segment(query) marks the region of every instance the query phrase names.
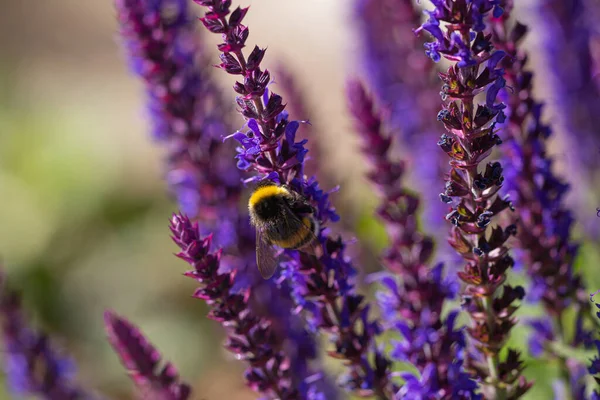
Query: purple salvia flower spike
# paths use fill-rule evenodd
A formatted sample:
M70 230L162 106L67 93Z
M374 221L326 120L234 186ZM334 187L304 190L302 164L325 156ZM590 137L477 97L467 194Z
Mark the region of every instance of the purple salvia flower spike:
M229 130L224 118L230 110L223 103L219 90L209 75L209 63L202 51L194 29L195 23L185 0L116 0L117 17L133 70L145 83L148 101L148 107L155 138L168 149L167 168L167 180L183 212L193 218L201 217L205 231L215 230L217 244L224 245L221 241L235 242L236 230L226 229L221 232L216 228L228 226L224 222L230 213L235 211L240 194L239 182L242 177L238 171L219 161L221 157L233 150L233 143L222 144L222 138Z
M536 3L534 23L541 39L540 53L543 59L539 66L547 66L543 73L548 81L545 92L551 107L553 124L561 144L560 157L564 162L564 171L574 190L570 192L568 202L572 204L573 212L586 233L597 241L600 237L600 225L592 217L593 211L600 203L600 195L595 191L600 169L600 130L600 87L597 72L598 64L594 65L594 58L599 56L597 18L600 14L600 6L596 0L542 0ZM590 43L595 37L596 47Z
M542 104L533 98L533 73L527 70L528 55L522 50L521 43L527 32L527 27L517 22L512 29L507 28L513 1L502 1L505 12L500 18L491 19L490 25L494 47L505 51L508 56L499 64L504 70L507 83L513 90L506 93L508 107L508 121L505 130L511 140L506 152L512 161L513 168L509 170L508 188L515 194L514 198L520 218L515 231L527 271L541 295L539 299L550 319L535 319L529 323L532 328L531 349L534 354L547 351L560 362L562 376L568 377L576 369L569 365L570 361L552 351L546 343L557 340L574 347L590 345L591 332L584 327L583 319L592 319L590 304L580 275L574 271L574 262L579 246L571 240L571 227L574 221L570 211L564 206L564 199L569 186L552 172L552 160L548 155L548 144L552 129L541 121ZM566 313L576 309L576 330L571 341L566 338L567 330L563 323ZM562 382L568 392L577 392L577 386L573 386L570 378Z
M443 21L442 36L434 35L434 42L428 46L453 63L446 73L440 74L446 96L442 110L437 114L447 131L437 143L451 159L444 196L457 201L445 218L452 223L450 243L467 263L457 276L466 284L463 290L463 309L468 312L471 322L467 330L471 347L467 365L479 379L483 396L490 398L519 398L532 386L520 375L523 367L518 351L509 350L501 357L499 352L503 349L516 320L514 314L518 307L516 303L524 297L524 289L505 284L507 271L514 263L506 243L515 231L497 226L489 228L490 224L507 209L513 207L508 200L500 198L497 193L503 185L502 167L499 162L483 163L495 146L501 143L495 128L496 123L504 121L503 105L496 103L496 99L488 97L485 104L475 105L475 95L503 85L502 69L487 67L486 62L495 53L489 38L482 32L486 25L485 18L493 11L500 15L499 0L439 0L426 23L418 30L435 31Z
M16 396L34 395L46 400L87 400L100 399L101 397L91 393L78 386L74 380L74 365L72 361L59 355L52 347L48 337L28 325L21 307L21 299L19 295L7 286L6 279L4 272L0 270L0 313L2 321L2 338L4 349L4 366L9 389Z
M191 393L190 386L179 381L177 370L169 363L161 364L161 355L138 328L128 321L111 311L106 311L104 315L105 327L111 344L119 356L122 363L129 372L133 380L143 394L143 398L161 400L185 400L189 398Z
M444 97L444 93L440 91L435 64L423 51L424 40L413 33L413 28L421 22L423 12L412 0L354 0L355 4L354 17L357 23L362 43L360 56L368 84L386 116L391 133L399 138L395 142L407 150L405 156L410 166L410 174L414 176L413 180L422 193L422 204L424 211L422 217L426 229L434 234L438 246L437 257L441 260L454 260L458 258L446 241L443 217L447 209L436 192L429 189L437 184L446 171L447 161L439 152L432 138L438 136L439 126L431 116L437 114L440 95ZM432 25L432 33L442 38L442 31L438 26Z
M214 244L224 247L228 255L227 260L221 264L226 271L237 271L232 288L233 292L244 292L248 297L246 304L253 310L245 310L254 318L264 318L273 324L280 350L286 353L277 355L285 360L292 372L296 390L306 386L304 382L314 375L316 350L314 340L306 331L299 317L292 314L293 304L285 287L278 290L272 282L263 282L254 264L255 233L250 227L247 215L240 213L238 206L242 190L242 172L230 163L230 153L234 150L235 142L226 140L227 125L225 121L228 108L223 105L220 92L208 74L209 62L203 54L186 1L180 0L118 0L117 8L121 32L128 45L128 54L136 65L146 65L145 69L135 71L145 81L154 126L161 129L160 138L169 151L167 180L176 196L182 212L198 222L203 234L214 232ZM247 126L255 133L252 138L240 131L230 136L240 142L243 152L258 155L262 141L257 120L249 120ZM241 72L241 67L233 57L223 55L220 67L236 74ZM260 62L265 51L255 48L249 64ZM219 31L218 21L212 18L202 21L210 30ZM234 26L244 17L246 10L238 9L232 17ZM311 392L329 390L323 381L313 380L321 386L310 388ZM245 167L248 162L242 157L238 157L238 166ZM268 389L249 381L257 390Z
M355 293L353 278L357 272L344 254L345 244L340 238L327 237L322 229L318 236L324 254L320 258L295 251L285 252L289 258L288 268L280 273L288 277L282 281L294 282L293 297L301 308L311 312L311 322L314 329L320 329L331 334L335 349L328 352L331 356L345 360L349 367L349 373L341 380L347 389L366 396L375 395L384 399L390 399L396 390L389 373L391 362L375 349L375 337L379 332L378 325L365 319L368 310L363 297ZM250 64L242 52L249 34L248 28L241 24L241 19L232 24L231 20L237 11L231 13L229 0L193 0L209 10L201 20L210 20L221 29L223 42L218 47L225 57L233 56L242 69L242 79L233 86L238 94L237 103L240 113L247 119L257 119L261 133L260 153L252 152L238 147L238 158L245 161L241 164L245 170L257 172L260 177L277 176L280 183L286 184L306 197L315 208L315 216L323 227L329 220L334 221L338 218L328 199L328 194L321 189L315 179L306 179L303 173L304 142L288 142L294 138L286 129L291 122L284 113L285 103L278 94L271 92L268 101L264 101L263 97L271 76L267 70L262 70L259 63ZM366 328L359 329L361 324Z
M292 337L300 331L277 323L278 319L273 322L252 312L250 291L233 291L236 272L219 272L222 251L210 252L212 237L200 237L198 223L192 223L188 218L181 215L174 215L171 222L172 239L182 249L177 255L195 268L184 274L201 284L193 296L205 300L210 307L209 318L219 322L226 328L228 338L224 346L241 359L247 361L250 365L245 374L248 385L254 390L268 396L269 399L293 400L306 397L308 392L315 391L316 384L322 385L323 379L308 384L308 379L302 381L307 371L298 370L297 358L308 359L315 357L314 344L311 337L299 338ZM328 393L328 398L336 399L335 393ZM291 350L295 352L296 356L290 356Z
M401 135L404 141L411 143L425 132L435 132L438 128L429 121L429 115L436 112L439 89L435 72L435 64L423 54L423 39L415 36L412 31L415 25L421 21L422 13L410 0L356 0L354 17L359 24L362 56L361 60L365 70L367 81L382 107L388 108L390 124L395 134Z
M546 72L550 75L551 84L548 88L550 97L558 110L554 116L557 129L564 137L565 149L572 149L573 153L568 155L572 162L580 165L577 178L593 176L600 168L598 153L600 146L600 136L597 128L600 121L600 87L594 84L594 62L590 40L598 34L596 17L600 16L600 7L596 1L582 0L541 0L536 7L537 14L536 25L542 39L541 52L547 60L548 68ZM558 56L562 62L557 62Z
M460 356L464 346L463 331L453 328L457 312L451 312L445 320L441 317L444 300L454 297L451 283L443 280L441 263L433 268L428 265L433 255L433 239L418 232L417 219L419 199L400 184L405 172L404 163L390 161L391 138L384 134L381 118L374 109L373 102L359 82L351 81L346 88L350 111L355 120L355 128L363 138L362 150L373 166L369 178L381 193L382 203L377 212L387 226L391 244L384 256L384 264L395 276L387 274L380 277L381 282L388 290L382 293L384 302L380 302L386 325L397 329L402 335L404 340L396 344L392 354L399 360L411 362L421 372L421 380L406 374L407 383L401 389L397 397L403 399L439 398L452 394L453 399L480 399L476 393L477 385L462 368L463 360Z

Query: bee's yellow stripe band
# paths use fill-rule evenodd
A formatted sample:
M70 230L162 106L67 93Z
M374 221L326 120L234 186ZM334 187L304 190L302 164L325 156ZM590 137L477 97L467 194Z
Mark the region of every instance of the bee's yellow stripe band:
M265 186L257 188L251 196L248 203L250 208L255 206L257 203L266 198L277 195L287 195L288 191L278 186L272 185L270 186Z
M306 241L307 237L311 232L310 227L311 229L311 219L306 217L302 218L303 224L309 229L301 229L292 235L289 239L281 240L271 240L272 243L282 248L293 249L297 248L301 244Z

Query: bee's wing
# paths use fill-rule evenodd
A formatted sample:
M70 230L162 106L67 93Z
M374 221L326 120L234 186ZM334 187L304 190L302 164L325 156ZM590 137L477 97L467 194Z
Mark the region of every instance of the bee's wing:
M278 265L277 260L275 256L275 251L271 245L266 239L258 228L256 230L256 260L258 269L261 275L265 279L269 279L274 273Z

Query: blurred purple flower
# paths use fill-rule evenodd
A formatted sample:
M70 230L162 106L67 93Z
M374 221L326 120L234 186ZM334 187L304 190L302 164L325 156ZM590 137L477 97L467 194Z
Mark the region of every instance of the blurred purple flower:
M502 1L505 11L501 17L492 19L490 24L494 46L506 52L508 56L499 64L504 68L507 84L513 89L506 94L508 105L508 123L505 130L511 140L507 152L512 164L511 178L507 185L515 197L515 201L520 216L517 229L518 246L522 249L524 264L545 311L553 319L538 319L531 322L532 332L529 342L532 355L539 356L545 351L551 351L544 343L558 339L571 346L588 346L591 342L591 332L584 327L582 319L591 317L591 309L581 276L574 271L574 262L579 245L572 241L571 230L573 219L570 211L564 205L564 197L570 187L552 172L552 160L546 153L552 129L541 121L542 104L533 98L533 73L526 70L528 57L521 47L521 43L527 32L527 27L517 22L512 29L507 28L513 1ZM567 339L567 329L563 323L566 313L576 309L576 328L572 340ZM561 361L562 375L568 377L571 370L565 358L554 354ZM569 379L565 379L564 385L570 384Z
M563 138L573 147L565 146L565 150L569 148L573 149L574 161L582 164L588 172L597 171L600 167L598 152L600 148L600 136L597 128L600 121L600 91L593 83L593 61L590 52L591 31L597 26L588 24L588 11L594 11L593 1L586 9L585 0L542 0L539 4L536 30L540 30L544 45L542 49L551 65L548 70L552 78L552 83L549 87L552 98L561 112L556 114L557 123L564 134L571 136ZM555 62L558 58L562 62Z
M396 359L412 363L421 373L420 380L409 374L403 375L407 383L400 389L399 398L407 399L443 398L451 393L453 399L477 399L481 397L475 393L477 385L462 368L465 343L462 330L455 329L456 312L451 312L444 320L441 315L445 300L455 297L457 284L443 278L443 267L441 263L431 269L429 265L433 251L433 240L419 232L417 224L419 201L418 197L402 186L401 181L405 172L404 163L391 161L389 153L392 139L384 134L381 117L375 111L373 102L360 82L352 81L347 84L347 96L355 127L362 137L363 143L362 151L372 164L372 170L367 175L383 197L378 213L386 225L391 243L383 258L384 264L392 274L379 274L378 280L385 290L377 295L386 326L399 332L404 340L394 343L392 354Z
M530 336L528 342L530 354L535 357L540 357L544 351L544 348L547 342L551 342L555 339L552 322L546 318L537 318L529 321L528 320L528 324L536 334Z
M424 40L414 35L413 28L420 23L422 13L419 8L414 6L412 0L356 0L354 16L358 24L362 46L361 61L364 65L367 80L383 109L389 112L389 121L393 132L410 144L421 136L433 134L439 129L430 119L437 113L439 94L435 64L422 52Z
M411 165L410 174L415 174L413 180L420 191L424 208L422 216L426 230L434 233L438 247L437 255L441 260L456 261L456 256L446 241L447 234L443 226L447 208L445 204L440 202L438 194L429 189L437 184L445 172L447 161L439 152L432 137L438 137L439 127L434 117L438 112L440 92L435 64L423 52L424 39L413 34L414 27L420 24L422 15L420 8L411 0L355 0L354 18L356 19L362 43L360 59L365 69L367 81L382 109L382 113L390 127L390 132L398 138L396 147L405 148L404 156Z
M195 28L195 24L186 0L116 0L117 16L132 69L145 83L154 138L165 145L168 151L167 166L167 180L180 205L181 211L193 218L200 218L205 232L214 232L217 239L235 242L236 230L232 230L226 222L236 210L241 192L239 188L241 173L223 162L234 148L222 142L222 138L229 129L225 120L230 109L224 105L220 91L208 73L210 65L202 50ZM218 241L217 245L221 246L225 244Z
M138 328L125 319L110 311L106 311L104 315L105 325L110 343L118 354L123 364L131 374L132 378L141 391L144 399L157 400L185 400L189 398L191 393L190 386L184 383L180 383L178 373L172 364L168 363L160 367L161 355L153 345L149 342Z
M498 18L503 12L499 0L434 0L434 10L428 11L429 19L415 32L428 31L435 40L426 46L427 53L436 61L443 57L453 63L446 73L440 74L445 102L437 117L447 130L437 143L451 158L445 191L440 196L442 200L451 204L452 209L445 218L452 223L450 243L467 263L457 276L467 285L463 290L463 309L469 313L471 322L467 332L473 347L469 349L468 367L479 378L484 398L519 398L532 386L520 375L523 368L519 353L513 350L501 353L516 322L517 301L524 299L524 289L505 284L507 270L515 264L508 252L507 240L517 232L513 224L505 228L491 223L505 210L512 207L509 201L497 195L504 181L502 165L498 162L490 162L480 166L501 141L496 132L496 124L505 122L504 104L496 102L496 95L505 85L502 69L496 67L505 54L501 51L495 51L489 37L483 33L486 18L491 14ZM474 97L485 92L486 104L475 104Z
M542 55L548 82L547 86L549 103L553 106L554 112L552 118L561 142L561 154L565 156L567 166L565 170L574 189L570 196L575 214L587 233L597 240L600 236L600 225L591 219L592 206L599 204L600 198L595 192L595 182L599 175L600 165L600 87L594 81L594 63L590 42L594 35L598 38L597 18L600 14L600 7L596 0L541 0L534 10L537 17L535 21L541 42L539 49Z
M277 183L284 183L307 198L316 209L315 216L324 227L328 221L336 221L338 217L329 202L328 194L321 189L315 179L306 179L303 169L306 152L305 141L296 142L296 133L300 123L288 119L282 97L269 91L270 72L259 67L266 51L255 46L247 57L242 52L249 34L248 28L241 23L248 9L240 8L230 11L230 0L194 0L208 9L201 21L210 32L222 34L223 42L217 46L221 52L221 68L232 75L239 75L241 79L234 84L234 89L239 95L236 99L239 110L247 122L244 128L230 136L239 142L237 159L239 169L259 172L247 181L269 179ZM350 372L342 378L342 385L348 389L366 396L374 395L389 399L396 390L390 379L389 371L391 363L375 346L375 336L380 333L380 326L369 318L369 306L365 304L363 296L356 294L352 278L356 273L350 261L344 254L345 243L339 238L327 237L322 230L318 235L324 254L320 259L297 251L287 251L288 259L286 267L275 280L281 283L293 282L293 296L300 308L311 312L312 327L329 332L336 348L328 352L331 356L345 360Z
M23 315L20 296L7 286L6 279L2 270L0 277L0 314L2 318L2 339L4 347L4 366L9 389L16 396L34 395L44 399L53 400L67 400L100 399L100 397L86 391L75 383L75 366L72 361L60 355L53 349L47 336L31 328Z
M569 359L566 362L568 366L568 370L563 375L564 379L553 382L553 389L555 396L555 400L561 400L569 398L576 400L584 400L588 399L592 400L595 398L586 396L586 380L588 373L586 366L577 360Z

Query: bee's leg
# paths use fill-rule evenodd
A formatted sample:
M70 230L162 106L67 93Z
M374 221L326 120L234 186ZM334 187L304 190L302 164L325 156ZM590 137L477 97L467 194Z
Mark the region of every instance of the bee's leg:
M315 258L320 258L323 254L323 250L321 245L316 239L315 241L308 244L298 249L298 250L310 255L317 257Z

